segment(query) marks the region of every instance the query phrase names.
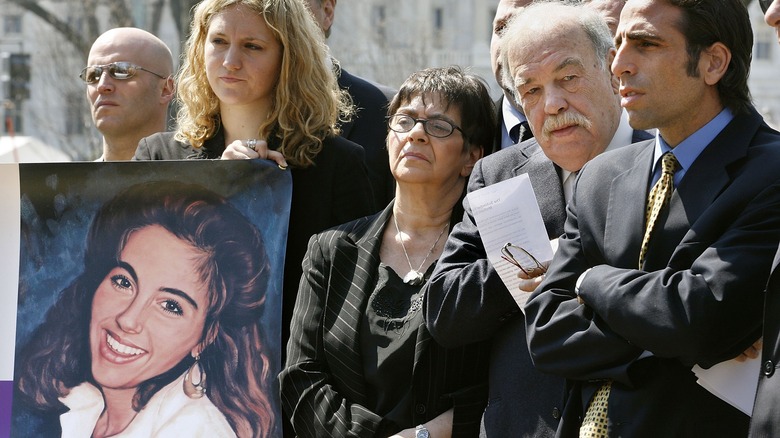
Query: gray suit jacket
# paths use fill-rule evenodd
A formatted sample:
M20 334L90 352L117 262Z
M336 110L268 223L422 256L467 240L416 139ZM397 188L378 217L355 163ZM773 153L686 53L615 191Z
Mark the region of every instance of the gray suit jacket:
M563 379L541 374L534 369L526 348L523 316L514 300L489 262L468 202L464 201L464 218L451 233L428 287L424 309L427 323L434 338L445 346L455 346L464 343L481 341L491 346L489 376L489 397L483 420L484 430L488 437L550 437L556 427L564 392ZM542 152L533 138L527 142L499 151L480 160L475 167L468 184L468 192L526 173L531 178L550 239L558 237L562 231L565 217L565 205L560 180L553 164Z
M465 212L462 221L453 230L429 284L424 309L427 323L433 337L447 347L480 341L491 344L489 379L489 402L483 420L485 432L488 437L548 437L554 434L562 409L564 392L564 379L540 373L533 367L525 341L525 320L516 303L489 262L469 205L464 201ZM468 185L469 192L525 173L529 175L542 215L549 239L554 239L562 234L566 215L564 197L558 168L545 156L534 138L485 157L477 162ZM634 131L633 141L651 138L645 131Z
M698 157L674 191L668 208L659 216L643 270L636 269L645 221L645 205L650 179L654 146L652 140L603 154L590 161L579 173L574 197L569 204L565 233L543 283L526 303L527 336L534 363L539 370L568 378L571 388L560 428L560 436L575 436L588 400L605 379L613 380L608 415L612 436L685 437L746 436L748 417L699 386L690 368L696 363L705 368L740 354L760 336L764 287L780 236L780 134L768 127L754 110L735 117ZM578 288L585 305L578 304L574 285L585 270L590 269ZM644 351L653 356L640 358Z

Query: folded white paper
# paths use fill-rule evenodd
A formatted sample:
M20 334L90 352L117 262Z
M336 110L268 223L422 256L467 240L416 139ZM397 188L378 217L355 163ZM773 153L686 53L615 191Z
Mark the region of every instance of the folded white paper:
M741 362L732 359L717 364L708 369L704 369L696 365L692 370L698 379L697 383L713 394L745 413L746 415L751 416L758 383L761 361L759 357Z
M524 248L540 262L547 262L552 259L553 251L528 174L523 174L469 193L467 197L470 206L489 260L522 311L529 294L519 289L519 268L501 258L501 249L507 243ZM534 262L519 251L512 251L515 258L525 267L531 268L535 266Z

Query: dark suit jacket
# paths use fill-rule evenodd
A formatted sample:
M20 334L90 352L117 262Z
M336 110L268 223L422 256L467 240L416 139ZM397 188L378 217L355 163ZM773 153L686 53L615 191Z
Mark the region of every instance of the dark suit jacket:
M576 436L583 411L602 379L613 379L608 412L611 436L634 437L726 437L747 435L748 417L699 386L690 368L696 363L705 368L740 354L759 337L764 288L780 234L780 138L753 109L749 114L736 116L694 162L674 192L668 208L659 216L642 271L636 268L644 230L645 204L650 180L654 143L649 141L603 154L590 161L580 172L574 196L568 207L564 235L544 281L526 304L528 345L537 369L569 378L571 390L559 431L562 436ZM586 305L578 304L574 286L579 276L589 269L578 290ZM654 356L639 359L644 350Z
M780 362L780 249L779 249L772 264L771 274L765 293L762 363L757 393L752 414L749 437L754 438L772 438L780 436L780 416L777 411L780 406L780 374L777 369Z
M374 216L360 219L312 237L304 264L304 275L300 283L300 296L295 309L286 367L280 375L283 408L290 417L299 436L345 437L350 436L370 437L382 427L382 417L365 408L369 396L363 374L363 362L361 357L360 326L370 295L375 286L383 231L392 214L392 202L384 211ZM486 348L477 345L446 351L434 342L423 325L418 332L413 369L413 424L402 427L410 427L427 421L454 406L454 436L476 436L485 400L485 387ZM398 430L384 431L392 434Z
M340 68L338 72L338 83L341 88L348 91L356 109L356 113L350 121L341 125L341 136L363 147L365 152L368 175L372 185L374 197L378 208L382 208L387 205L394 196L395 182L390 171L388 153L385 144L388 129L386 119L389 102L389 97L375 85Z
M375 209L363 158L362 148L340 137L325 138L322 149L315 159L314 165L304 169L291 169L293 185L290 213L290 221L287 239L283 285L282 346L286 342L289 332L289 325L301 275L301 262L304 257L308 240L314 234L323 230L372 213ZM172 132L155 134L141 140L134 159L143 160L172 160L193 158L208 159L218 159L224 150L224 134L220 131L199 149L174 140ZM272 143L268 145L273 149L277 146Z
M564 392L564 381L558 377L542 374L534 369L525 342L525 321L517 305L488 260L483 244L468 203L464 202L465 213L462 221L453 230L429 284L424 309L427 323L434 338L445 346L455 346L470 342L484 341L491 343L489 382L489 403L484 415L484 426L488 437L544 437L553 435L560 416ZM534 138L485 157L476 163L468 185L468 192L526 173L530 176L549 238L554 239L562 235L565 218L565 202L558 168L544 154ZM643 131L635 131L633 141L651 137Z
M494 102L495 106L498 124L495 132L493 144L491 150L485 150L485 155L491 154L497 152L501 150L501 145L503 137L504 122L503 115L503 102L506 97L502 94L503 95ZM530 131L529 134L534 135Z

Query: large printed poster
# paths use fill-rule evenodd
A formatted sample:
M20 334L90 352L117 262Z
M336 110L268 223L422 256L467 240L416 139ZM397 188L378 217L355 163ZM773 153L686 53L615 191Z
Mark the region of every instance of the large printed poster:
M290 174L267 161L116 162L0 165L0 216L0 258L0 437L59 436L235 436L279 436L281 431L277 376L280 368L281 285L291 190Z

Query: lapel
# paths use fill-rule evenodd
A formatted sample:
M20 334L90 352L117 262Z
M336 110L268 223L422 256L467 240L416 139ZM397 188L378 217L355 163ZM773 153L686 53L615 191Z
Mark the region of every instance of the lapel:
M650 140L635 146L637 152L633 161L627 169L620 173L610 182L603 181L609 184L609 195L607 203L604 231L604 254L608 255L609 260L615 260L620 267L636 268L637 266L645 220L645 206L655 141ZM594 208L603 208L598 205Z
M640 142L645 140L654 139L655 137L654 135L647 131L641 130L633 130L632 139L632 143L635 143Z
M528 141L528 145L522 143L513 147L523 158L516 160L518 164L512 171L515 176L525 173L529 175L536 198L550 238L557 238L562 232L566 215L565 211L566 205L562 186L557 167L543 152L535 138Z
M333 259L325 309L334 309L325 313L325 331L335 327L339 331L338 336L340 342L325 342L323 347L328 355L333 359L332 363L355 364L355 369L335 371L340 374L352 373L353 377L349 379L349 389L354 391L357 403L365 403L367 399L360 342L360 328L367 301L374 287L379 261L379 254L383 231L390 217L394 202L391 202L381 213L376 216L367 228L361 228L337 242L333 252Z
M761 121L757 114L736 116L702 152L687 171L683 179L673 192L667 214L660 217L658 233L663 233L663 239L651 239L647 257L646 267L660 269L666 265L675 250L683 240L698 239L690 228L699 218L716 200L722 191L728 187L733 179L731 169L733 164L738 163L747 155L751 140Z
M331 327L338 326L339 336L344 342L324 342L324 348L327 355L332 357L339 363L362 365L360 338L361 323L371 293L374 288L379 262L379 254L384 230L391 217L394 200L381 213L377 215L368 227L349 234L346 238L338 242L333 252L332 269L338 272L344 272L351 269L356 273L352 276L331 274L326 309L338 309L332 313L326 312L326 330ZM415 347L413 370L413 375L417 373L419 364L423 363L425 354L432 339L424 324L418 330ZM358 403L364 403L368 400L362 366L348 371L355 376L350 382L350 390L354 392ZM358 321L358 324L338 323L341 321Z
M780 266L780 248L778 248L778 252L776 254L772 264L771 275L780 275L780 271L778 271L778 266Z
M428 350L428 346L432 339L424 323L419 328L417 333L417 337L415 347L414 361L413 368L413 379L418 373L418 369L420 365L424 362L424 355ZM445 370L439 370L442 372Z
M494 153L501 150L502 135L503 127L503 118L502 107L504 95L503 97L503 93L494 103L496 115L497 123L496 128L494 131L494 138L492 148L487 154Z

